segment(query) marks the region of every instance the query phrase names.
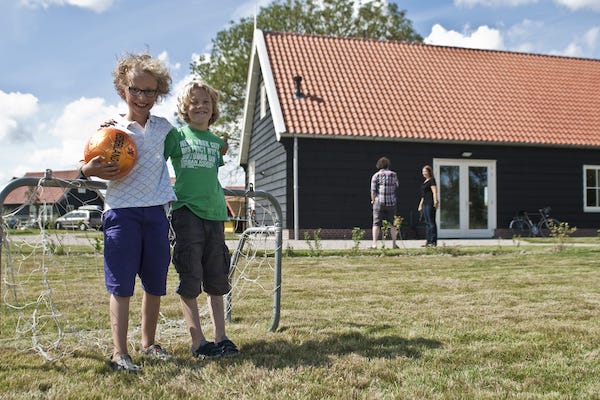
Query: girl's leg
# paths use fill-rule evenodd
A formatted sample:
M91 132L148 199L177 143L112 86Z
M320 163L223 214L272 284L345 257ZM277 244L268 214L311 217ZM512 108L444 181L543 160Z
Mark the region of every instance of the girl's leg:
M142 302L142 317L141 321L142 339L142 345L144 350L155 343L155 338L159 313L161 300L161 296L156 296L144 291Z
M113 359L122 354L128 354L127 345L128 323L130 297L122 297L114 295L111 295L109 305L112 337L113 343Z

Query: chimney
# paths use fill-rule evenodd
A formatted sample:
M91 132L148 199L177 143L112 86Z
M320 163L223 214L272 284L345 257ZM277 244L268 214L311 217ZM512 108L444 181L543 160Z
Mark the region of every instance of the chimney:
M293 95L293 99L302 99L306 98L306 96L301 90L301 85L302 77L298 75L293 78L295 85L295 89Z

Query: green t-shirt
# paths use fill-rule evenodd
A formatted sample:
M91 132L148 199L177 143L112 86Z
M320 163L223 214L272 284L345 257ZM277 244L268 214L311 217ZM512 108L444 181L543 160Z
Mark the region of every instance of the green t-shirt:
M223 159L219 149L226 144L223 140L209 131L200 131L187 126L175 128L170 131L165 140L165 159L170 158L176 175L174 190L177 196L177 201L173 206L173 210L186 206L196 215L207 220L223 221L228 220L227 210L224 193L218 178L218 169L223 163Z

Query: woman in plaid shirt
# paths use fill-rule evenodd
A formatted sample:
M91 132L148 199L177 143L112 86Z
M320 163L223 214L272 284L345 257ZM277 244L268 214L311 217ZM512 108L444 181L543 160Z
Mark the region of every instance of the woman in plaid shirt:
M376 166L379 170L371 177L371 203L373 208L372 244L372 248L377 248L377 241L381 233L381 224L383 220L387 220L389 224L393 248L398 248L396 243L397 235L397 229L393 224L396 213L396 192L399 185L396 173L390 170L391 163L388 158L382 157L377 161Z

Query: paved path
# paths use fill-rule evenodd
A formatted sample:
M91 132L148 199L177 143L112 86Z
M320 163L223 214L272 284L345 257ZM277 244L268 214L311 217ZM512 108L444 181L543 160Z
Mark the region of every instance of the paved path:
M438 239L438 246L515 246L520 243L511 239ZM355 244L353 240L321 240L320 244L323 250L349 250L353 248ZM283 249L290 248L296 250L308 250L309 246L305 240L299 240L283 239ZM419 248L423 246L425 242L424 240L398 240L397 243L400 248ZM361 240L359 249L370 249L371 245L371 240ZM228 247L233 248L237 245L237 241L227 241ZM391 249L392 244L390 239L385 242L386 249ZM379 241L378 248L381 248L383 242ZM310 240L311 245L315 245L314 240Z
M517 244L516 241L504 239L438 239L438 246L509 246L513 246ZM351 240L322 240L323 249L350 249L354 247L355 243ZM401 248L420 248L425 244L425 240L398 240L397 245ZM371 240L363 240L360 244L360 249L369 249L371 246ZM387 240L385 243L385 247L389 249L393 246L391 240ZM382 242L378 240L378 247L382 248ZM295 244L300 241L294 241ZM308 248L305 242L304 245Z
M438 239L438 246L516 246L518 242L508 239ZM74 231L67 234L49 231L49 239L63 245L82 244L94 243L96 235L91 231L86 232ZM352 240L323 240L321 242L321 248L325 250L339 250L352 249L355 244ZM305 240L301 240L283 239L283 249L290 248L298 250L309 249L309 246ZM18 242L25 241L37 243L42 241L42 235L10 235L12 240ZM426 242L423 240L398 240L397 243L400 248L420 248ZM360 243L360 249L369 249L371 245L371 240L362 240ZM228 240L227 244L231 249L237 247L237 240ZM390 249L392 245L390 239L385 242L386 248ZM377 246L381 248L383 242L379 241ZM314 239L309 242L314 246Z
M451 247L462 246L486 246L490 247L501 246L552 246L552 242L544 242L534 243L510 239L438 239L438 247L443 246ZM353 248L355 244L352 240L321 240L321 248L324 250L348 250ZM304 240L283 240L283 249L290 247L296 250L305 250L310 248ZM397 240L398 248L418 248L423 247L425 240ZM584 247L589 247L600 246L596 243L566 243L565 246ZM371 244L371 240L361 240L359 249L370 249ZM385 242L386 249L391 249L391 239ZM383 242L379 241L378 248L381 248ZM314 247L314 240L310 242ZM234 247L238 242L233 242Z
M438 247L443 246L453 247L460 246L487 246L491 247L498 246L539 245L550 245L550 243L542 243L536 244L510 239L438 239ZM47 237L56 245L96 245L96 235L88 234L84 232L75 231L68 234L60 234L52 233ZM321 240L321 249L326 250L349 250L353 248L355 244L353 240ZM308 250L310 245L304 240L298 240L284 239L282 248L285 250L289 248L295 250ZM10 240L17 242L41 243L42 239L42 235L11 235ZM397 243L400 248L419 248L423 246L425 240L398 240ZM370 249L371 244L371 240L361 240L359 249ZM236 248L238 244L238 240L227 240L228 247L232 250ZM597 244L587 243L577 243L573 244L567 244L573 246L597 246ZM390 240L386 240L385 245L386 249L391 249L392 245ZM379 241L378 248L381 248L383 242ZM314 247L314 239L309 242Z

